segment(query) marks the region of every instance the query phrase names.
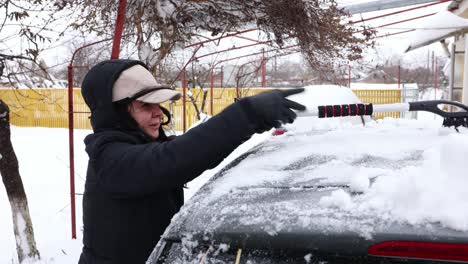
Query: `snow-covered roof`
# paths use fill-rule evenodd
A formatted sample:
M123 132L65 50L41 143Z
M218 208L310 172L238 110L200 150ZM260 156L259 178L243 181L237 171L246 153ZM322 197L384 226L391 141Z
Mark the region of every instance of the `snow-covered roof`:
M406 51L406 52L425 46L444 39L452 36L468 32L468 20L460 17L448 11L442 11L431 17L426 19L424 22L417 26L415 24L416 31L412 32L410 36L409 35L410 44Z

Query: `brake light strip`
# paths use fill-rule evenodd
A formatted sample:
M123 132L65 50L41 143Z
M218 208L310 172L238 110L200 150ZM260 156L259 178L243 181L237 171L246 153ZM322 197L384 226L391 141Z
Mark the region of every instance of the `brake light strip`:
M466 261L468 261L468 244L447 243L412 241L387 241L378 243L368 248L368 254L373 256L386 257L397 257L416 258L432 260Z

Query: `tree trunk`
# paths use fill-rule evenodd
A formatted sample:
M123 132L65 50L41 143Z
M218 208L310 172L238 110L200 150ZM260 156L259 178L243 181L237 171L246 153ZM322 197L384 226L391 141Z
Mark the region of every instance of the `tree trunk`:
M10 135L9 112L8 106L0 99L0 173L7 193L11 208L14 227L14 232L19 262L23 264L23 261L40 259L40 254L36 247L32 223L28 207L27 199L19 172L18 161L12 145Z

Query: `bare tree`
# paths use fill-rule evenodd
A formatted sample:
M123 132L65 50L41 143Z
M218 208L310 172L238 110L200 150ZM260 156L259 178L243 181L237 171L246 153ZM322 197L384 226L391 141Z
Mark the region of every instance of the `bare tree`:
M434 72L434 69L421 66L415 67L411 67L407 64L403 64L399 65L399 62L387 63L375 67L374 72L379 70L382 74L383 78L381 78L380 82L389 83L396 83L399 77L401 83L417 83L419 88L423 90L430 87L434 87L434 82L436 82L438 87L445 82L447 82L447 78L444 74L443 69L447 59L442 58L438 58L437 72Z
M89 46L85 48L79 50L75 55L73 62L74 67L73 72L73 81L75 85L81 85L82 82L86 74L90 68L98 63L103 60L111 58L111 51L109 47L109 43L104 42ZM91 42L84 40L82 41L75 41L68 44L67 64L69 63L74 52L79 48L91 43ZM56 70L51 71L54 73L61 79L67 79L68 73L68 67L61 67Z
M250 63L246 63L238 67L235 77L236 87L236 96L237 98L241 98L244 96L243 92L241 88L246 87L247 87L249 83L253 83L256 78L256 77L260 76L259 72L261 71L262 65L262 61L254 61Z
M51 42L51 25L57 18L54 13L55 9L52 4L42 0L29 1L19 0L0 0L0 74L2 81L7 80L12 87L36 76L42 78L50 78L45 63L40 59L40 54ZM32 223L28 207L28 203L24 188L19 172L19 165L10 138L10 127L9 123L10 113L8 106L0 99L0 173L6 189L12 212L13 224L18 258L20 263L41 258L36 246ZM58 35L59 32L52 32Z
M47 71L48 67L40 57L41 52L53 46L53 36L58 36L62 33L55 29L54 23L61 19L57 13L53 4L46 0L24 1L26 0L0 0L0 11L2 19L0 19L0 75L4 80L8 80L13 87L19 80L30 79L33 75L39 78L52 79Z
M310 65L316 68L329 68L341 60L354 60L360 58L363 49L369 42L372 32L368 30L363 30L342 22L347 13L337 7L335 0L237 0L230 1L218 0L129 0L127 6L125 33L127 43L131 43L137 48L139 58L151 66L153 72L157 73L164 59L172 52L174 48L198 37L200 32L210 32L212 36L218 36L226 33L254 27L264 32L280 47L294 40L300 47ZM107 35L113 32L116 14L118 6L118 1L64 0L55 0L56 5L61 11L70 8L80 8L81 12L72 25L76 29L85 30L103 35Z
M32 222L29 212L28 204L25 192L19 171L18 161L12 145L10 135L9 112L8 106L0 99L0 173L7 193L11 208L13 220L15 238L18 258L20 263L30 260L40 259L40 255L35 242Z

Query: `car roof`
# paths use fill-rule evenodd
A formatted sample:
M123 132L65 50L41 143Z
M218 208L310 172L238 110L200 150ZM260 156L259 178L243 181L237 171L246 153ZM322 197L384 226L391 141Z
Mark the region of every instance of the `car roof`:
M366 200L359 200L367 190L359 190L359 183L352 179L358 175L359 171L369 177L369 188L378 183L379 177L386 177L423 167L425 153L431 146L415 139L426 136L438 138L433 129L407 128L406 132L392 138L380 128L380 133L370 133L366 136L366 128L353 127L349 139L330 130L310 131L306 134L292 134L271 138L236 160L219 173L193 197L175 218L166 237L176 238L185 233L190 233L227 235L258 234L272 238L287 234L304 234L317 237L318 233L325 237L349 235L366 240L378 237L389 239L409 235L414 239L459 238L467 242L468 233L444 226L440 221L425 221L413 224L409 221L394 216L390 210L385 214L378 214L370 208L359 210L359 206L366 206ZM342 140L356 141L350 145L356 144L360 140L383 141L377 151L369 149L364 153L348 148ZM325 153L318 153L313 149L319 144L327 144L331 148L340 148L335 142L341 142L341 146L349 150L349 155L341 155L347 151L334 153L332 149ZM353 205L346 206L347 199L353 200ZM297 140L314 138L312 142ZM392 143L399 146L392 152ZM386 212L381 207L377 212ZM358 139L357 134L361 134L362 138ZM369 140L370 135L375 137Z
M408 184L428 169L428 157L445 140L457 132L428 123L405 120L389 120L378 125L361 126L341 124L334 128L291 129L284 135L270 138L235 160L216 175L183 207L173 220L164 237L171 240L178 240L188 234L197 236L201 239L211 237L219 241L244 244L249 242L252 247L268 246L321 247L331 250L351 250L341 244L350 243L357 246L355 250L366 250L369 245L378 241L401 240L452 242L468 243L468 232L428 214L425 219L403 218L389 208L377 208L385 205L373 191L393 177L403 177L408 174ZM399 197L403 203L412 196ZM302 239L310 243L290 243ZM310 119L302 122L315 122L318 120Z

